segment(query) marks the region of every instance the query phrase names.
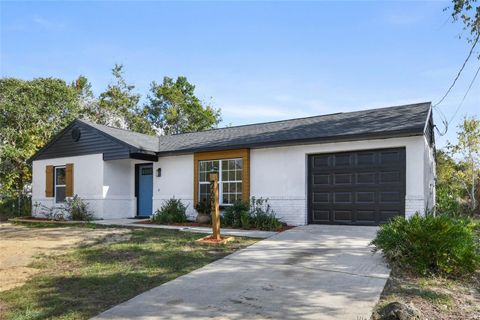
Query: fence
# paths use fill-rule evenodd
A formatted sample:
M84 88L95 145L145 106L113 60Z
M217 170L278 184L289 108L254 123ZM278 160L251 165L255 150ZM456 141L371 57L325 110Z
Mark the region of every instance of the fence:
M31 197L26 195L22 195L22 196L11 198L10 197L0 198L0 216L8 217L27 216L31 215L32 202Z

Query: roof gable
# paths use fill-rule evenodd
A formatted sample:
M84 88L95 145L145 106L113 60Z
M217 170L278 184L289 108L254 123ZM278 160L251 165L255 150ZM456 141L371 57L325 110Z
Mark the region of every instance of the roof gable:
M48 143L29 159L29 161L63 157L76 156L89 154L102 153L104 160L108 160L129 158L130 153L139 151L134 147L129 145L106 134L102 134L99 130L87 124L80 120L75 120L60 132ZM80 138L76 141L72 135L72 131L77 128L80 132Z

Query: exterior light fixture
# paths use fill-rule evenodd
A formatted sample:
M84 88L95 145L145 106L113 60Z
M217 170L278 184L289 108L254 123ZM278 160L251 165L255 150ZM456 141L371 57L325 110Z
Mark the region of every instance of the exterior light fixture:
M161 168L158 168L156 171L157 174L156 175L157 177L161 177Z

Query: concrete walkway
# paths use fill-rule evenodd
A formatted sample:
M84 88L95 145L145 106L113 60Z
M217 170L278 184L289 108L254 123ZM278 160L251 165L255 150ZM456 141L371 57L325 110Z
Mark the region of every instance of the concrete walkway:
M383 264L379 255L373 255L367 246L376 233L376 227L324 226L306 226L292 229L278 234L188 274L146 292L99 315L95 319L254 319L333 319L352 320L369 319L373 307L378 300L389 274L389 269Z
M106 220L96 220L91 222L102 225L115 226L128 227L151 228L167 229L178 230L188 232L201 233L205 233L207 234L212 232L212 229L208 227L201 227L179 226L167 225L147 224L137 223L143 220L133 219L110 219ZM247 237L258 238L263 239L268 238L276 234L276 232L253 230L232 229L226 228L222 228L220 232L224 235L243 237Z

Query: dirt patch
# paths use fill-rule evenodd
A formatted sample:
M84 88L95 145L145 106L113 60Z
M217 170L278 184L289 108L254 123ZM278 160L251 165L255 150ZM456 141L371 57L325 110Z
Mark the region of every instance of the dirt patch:
M67 251L80 245L94 243L98 241L112 242L127 241L130 237L130 230L109 228L103 229L90 229L77 227L47 228L29 228L24 226L7 223L0 223L0 292L5 291L23 285L30 277L39 271L31 266L35 259L42 255L56 255L63 254Z
M378 310L383 306L391 302L396 301L412 305L420 311L425 319L439 319L446 320L469 319L475 319L480 320L480 273L461 279L427 278L412 276L392 269L392 273L386 285L376 309Z

